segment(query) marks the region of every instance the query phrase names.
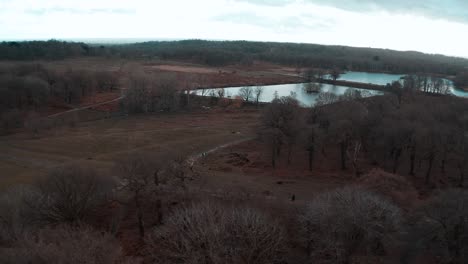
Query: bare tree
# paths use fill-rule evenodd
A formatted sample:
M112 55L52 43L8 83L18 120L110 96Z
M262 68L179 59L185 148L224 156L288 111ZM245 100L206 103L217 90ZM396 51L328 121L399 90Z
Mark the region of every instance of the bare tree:
M156 263L250 263L278 263L281 259L281 251L283 247L285 232L281 225L267 214L258 209L242 206L235 206L220 204L212 202L204 202L176 210L169 218L166 225L154 229L147 240L147 250Z
M341 75L341 73L340 69L336 68L335 68L331 70L330 75L330 77L334 80L332 81L336 81Z
M336 142L340 146L341 167L342 171L347 169L346 162L349 156L348 152L350 147L352 147L351 155L354 161L353 165L358 176L359 172L356 166L357 165L356 160L359 153L362 142L361 131L361 126L363 126L368 112L367 108L361 103L354 101L347 101L345 102L340 102L340 105L328 109L328 122L330 125L328 129L328 134L331 140Z
M364 249L370 254L383 254L385 250L384 244L391 234L399 229L401 217L400 210L390 202L362 188L352 186L325 193L319 195L308 204L307 208L300 217L301 227L302 227L301 236L310 258L315 260L326 258L333 263L349 263L352 256L356 253L358 249Z
M88 227L73 228L65 226L58 226L60 227L43 229L36 233L32 233L26 236L12 247L8 248L0 248L0 262L6 264L48 263L53 264L67 263L74 264L88 263L91 264L107 264L124 263L125 259L123 253L117 240L109 234L95 231Z
M112 91L116 89L117 88L117 84L118 78L112 72L106 71L99 71L94 74L94 77L98 91L101 92L108 91Z
M25 234L36 228L38 226L33 221L37 212L28 203L32 201L40 201L41 196L37 189L32 186L17 186L11 187L3 192L0 196L0 244L11 244L23 238Z
M105 201L111 195L114 184L112 179L98 175L96 171L90 168L73 165L62 167L52 170L49 175L38 183L38 188L41 195L41 201L28 201L34 206L38 213L39 221L49 223L71 223L75 224L80 222L94 210L96 206Z
M0 132L3 133L9 133L13 131L15 129L21 127L22 123L22 119L21 114L17 109L11 109L13 110L6 111L2 111L0 114L0 122L1 128Z
M151 82L149 109L153 112L166 111L174 111L178 109L180 96L176 86L176 80L174 75L166 74L168 75L164 75L158 76Z
M291 155L292 149L297 142L300 132L302 121L299 109L299 104L297 100L291 97L282 97L278 99L274 99L270 105L264 110L261 120L262 124L259 132L264 140L269 146L271 150L272 166L275 167L277 158L280 154L283 145L286 144L288 148L288 165L291 161Z
M413 201L416 201L419 195L417 191L414 187L412 183L402 176L389 173L384 171L380 169L372 169L364 175L359 179L359 184L365 188L376 193L383 195L391 199L395 203L401 206L407 207L412 205Z
M216 89L216 93L217 97L221 99L225 97L225 89L223 88L218 88L220 89Z
M159 184L159 174L160 168L153 161L148 153L136 152L138 153L131 153L123 157L115 162L115 170L122 182L121 189L129 193L137 212L138 227L140 236L143 237L145 233L145 227L143 211L144 207L144 199L150 194L152 183Z
M419 216L418 220L414 225L411 244L416 245L421 245L420 250L430 250L425 253L432 252L434 257L438 256L438 263L450 263L459 264L468 262L468 191L459 189L445 190L428 201L429 202L419 210ZM410 255L414 255L415 251L414 247L407 249L412 251Z
M252 99L254 92L252 87L248 86L244 87L242 87L239 91L239 96L241 96L242 97L244 101L248 102Z
M133 74L130 78L129 82L129 86L126 91L124 99L122 100L122 104L126 111L130 113L142 113L148 111L148 106L150 94L151 81L148 76L141 74Z
M317 106L321 106L337 102L340 100L339 96L338 96L335 94L328 92L320 92L317 97L316 100L315 105Z
M263 86L256 86L254 90L255 101L257 106L259 105L259 102L262 95L264 91L264 90Z

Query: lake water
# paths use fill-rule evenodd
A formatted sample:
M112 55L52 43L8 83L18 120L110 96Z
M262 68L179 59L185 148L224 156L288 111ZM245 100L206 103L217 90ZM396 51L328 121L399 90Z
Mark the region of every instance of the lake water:
M274 98L276 92L279 97L284 96L288 96L294 93L298 101L305 107L309 107L314 105L317 99L318 93L308 93L304 91L304 86L308 84L301 83L297 84L293 84L271 85L263 86L263 92L260 98L259 102L271 102ZM356 90L361 91L364 96L370 96L383 94L383 92L360 89L346 87L342 86L338 86L327 84L321 84L320 92L330 92L337 95L342 95L348 90ZM229 87L224 89L225 97L233 98L239 95L239 90L243 87ZM197 90L196 93L198 95L210 95L213 91L215 94L218 89L207 89L203 90Z
M355 82L368 83L380 85L385 85L394 81L398 81L406 75L393 74L379 73L355 72L347 72L342 74L338 80L350 81ZM468 92L461 90L455 89L453 82L449 81L450 83L450 90L452 94L458 97L464 97L468 98Z
M298 84L293 84L271 85L263 86L264 90L259 102L272 102L276 92L279 97L284 96L288 96L294 93L299 102L305 107L314 105L317 99L318 93L306 93L303 87L307 84L302 83ZM348 72L343 74L342 74L339 80L374 84L381 85L385 85L394 81L398 81L405 75L380 73L354 72ZM352 88L343 86L339 86L327 84L321 84L320 92L330 92L339 95L343 95L348 89L361 91L366 96L371 96L383 94L382 92L376 91ZM232 98L237 96L241 87L229 87L224 89L225 93L225 97ZM451 91L453 95L460 97L464 97L468 98L468 92L455 89L451 81ZM210 95L211 92L216 92L217 89L205 89L204 91L200 90L195 91L197 95Z
M379 85L385 85L388 83L392 83L393 81L397 81L401 79L404 75L391 74L379 73L355 72L347 72L343 74L337 79L339 80L350 81L354 82L367 83Z

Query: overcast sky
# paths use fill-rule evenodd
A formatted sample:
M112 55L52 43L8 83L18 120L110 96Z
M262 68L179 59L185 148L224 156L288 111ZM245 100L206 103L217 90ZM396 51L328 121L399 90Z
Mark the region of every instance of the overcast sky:
M249 40L314 43L411 50L468 57L468 0L222 0L33 0L0 0L0 39L101 38L158 38L181 39L193 38L233 40Z

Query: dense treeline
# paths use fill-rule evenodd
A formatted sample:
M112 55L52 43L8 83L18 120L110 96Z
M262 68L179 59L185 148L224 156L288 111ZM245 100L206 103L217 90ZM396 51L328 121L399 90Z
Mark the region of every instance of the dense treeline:
M35 109L46 105L51 97L58 99L67 104L79 103L83 97L99 92L110 91L117 89L117 78L113 73L105 71L94 72L94 71L68 69L64 71L59 71L47 68L40 64L21 64L16 66L0 69L0 109L3 110L16 108L17 109Z
M330 46L311 44L235 41L213 41L195 40L152 42L116 45L88 45L84 43L63 42L52 40L50 41L11 42L0 42L0 59L15 60L50 59L60 59L79 56L119 56L125 58L154 58L189 61L214 66L218 66L234 64L242 64L249 65L255 60L271 62L298 67L312 67L328 69L339 68L344 70L386 72L401 73L434 73L446 75L455 75L465 70L468 65L468 60L440 55L431 55L418 52L403 52L384 49L359 48L340 46Z
M213 193L204 194L193 182L199 180L180 158L174 158L173 154L136 151L116 159L112 175L119 178L110 177L89 167L73 165L52 169L48 175L34 184L13 187L0 193L0 263L93 263L100 264L137 263L142 260L146 263L214 263L256 263L260 264L289 263L293 264L318 263L418 263L421 258L439 263L466 264L468 245L465 241L468 235L468 192L456 189L446 190L419 204L409 211L402 210L400 206L408 206L409 201L404 199L412 196L413 190L410 184L399 176L375 170L362 176L363 181L333 190L321 192L303 205L279 200L273 202L238 194L217 196ZM138 239L137 246L128 247L131 237Z
M93 48L84 43L66 42L64 41L51 40L47 41L34 41L4 42L0 42L0 60L33 60L40 59L53 60L69 58L70 57L87 56L96 54L99 50L98 48Z
M457 75L455 79L455 84L457 87L468 88L468 71L466 72L462 72Z
M0 132L3 133L12 129L20 127L24 118L24 113L38 111L51 105L63 106L80 103L83 98L94 94L98 92L105 92L117 90L118 80L114 73L106 71L98 71L78 70L68 69L64 71L59 71L47 68L40 64L20 64L12 67L0 68Z
M414 89L414 77L408 77L403 87L398 83L394 83L394 94L363 99L359 93L350 92L341 97L328 93L319 94L316 106L306 115L299 108L298 102L294 98L288 97L275 99L266 109L263 115L260 133L267 144L274 168L281 154L290 164L292 151L308 151L309 169L313 170L313 162L318 155L329 155L327 149L337 149L337 165L343 170L351 169L358 178L362 173L363 166L369 163L395 173L410 176L411 180L419 181L427 186L440 185L458 186L462 187L466 185L468 146L465 133L468 125L466 118L468 114L466 107L466 100L450 96L435 96L421 92L420 88Z
M331 69L337 67L344 70L407 73L427 72L448 75L454 75L468 66L468 60L464 59L439 55L430 55L417 52L402 52L382 49L358 48L339 46L330 46L311 44L277 43L237 41L219 41L187 40L186 41L164 42L151 42L114 46L123 56L132 57L158 57L164 59L189 60L210 65L245 64L250 64L254 60L259 60L301 67L314 67Z

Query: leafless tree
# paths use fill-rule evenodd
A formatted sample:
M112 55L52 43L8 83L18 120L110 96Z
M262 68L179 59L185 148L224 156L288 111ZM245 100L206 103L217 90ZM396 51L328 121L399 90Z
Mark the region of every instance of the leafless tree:
M330 73L330 77L335 81L341 76L341 72L340 69L336 68L335 68L333 69L332 69Z
M125 97L122 104L126 111L133 113L142 113L148 111L148 101L150 97L150 93L151 81L148 76L140 73L134 73L130 78L129 82L129 86L125 93Z
M153 257L153 261L157 263L252 263L278 263L281 259L281 251L284 247L285 233L281 225L261 210L244 206L236 206L220 204L213 202L204 202L178 209L170 216L165 225L155 228L147 240L147 251Z
M220 97L220 99L225 97L225 89L223 88L218 88L220 89L216 89L216 94L219 99Z
M7 111L3 111L0 115L0 122L1 128L0 133L9 133L15 129L21 127L22 123L21 113L16 109L14 109Z
M88 227L83 227L75 228L64 226L58 226L60 227L43 229L25 236L22 240L16 242L13 247L7 248L0 248L0 262L6 264L48 263L53 264L67 263L74 264L88 263L91 264L105 264L130 263L124 257L118 241L110 235L101 232L95 231Z
M178 109L180 95L177 90L175 79L173 75L150 76L144 73L140 73L136 72L131 75L129 83L129 88L127 89L125 97L123 101L123 105L128 112L133 113L155 112L166 111L173 111Z
M32 186L20 185L22 186L14 186L4 191L0 196L0 244L11 244L21 239L25 234L38 227L33 221L37 212L30 206L29 202L39 200L42 196L37 189Z
M149 109L153 112L166 111L174 111L178 109L180 96L176 86L176 80L174 75L166 75L156 76L151 85L150 94L151 98L150 105Z
M254 90L255 101L257 106L259 105L259 102L262 95L264 91L264 90L263 86L256 86Z
M281 97L281 98L273 100L264 111L262 115L260 133L265 142L271 147L272 166L276 167L276 159L280 154L283 145L286 145L288 149L288 165L291 161L291 155L292 149L297 142L300 132L302 121L301 114L298 101L291 97Z
M340 100L339 96L338 96L335 94L328 92L320 92L317 97L315 105L317 106L321 106L329 104L334 103Z
M419 249L432 251L434 257L438 256L438 263L450 263L459 264L468 262L468 191L459 189L450 189L442 192L436 196L430 199L428 203L419 210L419 216L418 221L414 224L411 244L418 245L422 245ZM415 251L414 247L409 250Z
M358 249L366 249L369 254L383 254L385 250L384 243L390 238L392 233L398 230L400 226L401 216L400 210L390 202L379 196L369 192L362 188L352 186L325 193L319 195L308 204L305 211L300 217L301 226L302 226L301 236L310 258L316 260L327 259L332 263L349 263L352 256L356 253Z
M52 170L47 177L40 181L37 186L41 195L40 201L28 201L38 213L38 219L40 222L53 223L71 223L75 224L80 222L94 210L96 206L105 201L111 195L114 184L112 179L98 175L96 171L90 168L73 165L61 167Z
M242 97L244 101L248 102L252 99L254 92L253 88L249 86L245 86L247 87L242 87L239 91L239 96L241 96Z
M112 91L116 89L117 88L118 78L112 72L106 71L99 71L94 74L94 77L98 91L101 92L108 91Z
M352 147L351 155L355 162L359 153L362 142L361 131L361 126L363 126L368 113L367 108L361 103L354 101L348 101L344 102L340 102L340 105L336 107L332 107L328 109L328 122L330 125L328 129L329 137L339 145L340 149L341 165L341 169L344 170L347 168L346 163L350 146ZM358 171L355 166L356 175ZM356 163L352 164L356 166Z
M161 168L155 164L148 153L139 152L135 153L130 153L119 159L115 163L115 170L121 181L121 189L124 191L129 192L137 213L139 233L142 238L145 233L145 227L143 211L144 207L144 200L149 194L151 190L152 184L159 184L159 172Z
M400 206L408 207L412 205L415 200L416 202L419 195L417 191L414 187L412 183L403 176L392 174L384 171L380 169L372 169L364 175L358 181L360 185L369 190L374 192L385 196L391 199L395 203Z

